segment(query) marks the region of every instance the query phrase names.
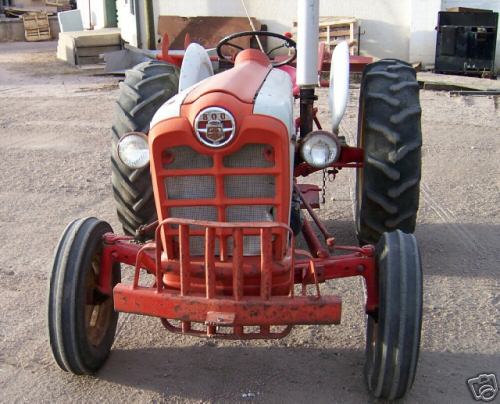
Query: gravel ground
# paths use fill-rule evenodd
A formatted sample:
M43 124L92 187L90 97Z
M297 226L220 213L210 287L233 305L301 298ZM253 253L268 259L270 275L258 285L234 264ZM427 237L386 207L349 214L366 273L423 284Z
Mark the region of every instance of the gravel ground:
M368 402L363 377L365 318L363 311L361 282L357 279L345 280L322 286L324 292L336 291L344 297L343 325L296 327L289 337L279 341L224 342L177 336L164 331L158 319L121 314L118 333L111 357L96 377L78 377L62 372L53 362L46 335L45 303L53 250L64 227L75 218L93 215L108 221L118 230L111 193L109 155L110 127L117 90L117 78L97 77L55 61L54 42L34 44L22 43L0 44L0 250L0 307L0 402L238 402L242 401L285 402ZM465 380L482 372L496 372L500 377L500 290L499 283L500 209L500 113L498 100L486 97L451 98L445 93L422 91L421 96L423 111L424 155L421 205L417 232L424 263L424 317L421 354L415 386L405 402L473 402ZM352 216L353 172L345 171L328 187L327 204L320 213L341 244L355 243ZM356 130L358 90L354 88L342 132L352 141ZM325 123L329 117L325 111L321 116Z

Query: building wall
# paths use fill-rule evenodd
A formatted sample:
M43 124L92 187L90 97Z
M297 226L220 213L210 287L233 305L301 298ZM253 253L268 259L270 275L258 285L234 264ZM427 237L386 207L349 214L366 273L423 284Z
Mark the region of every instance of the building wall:
M435 61L436 35L435 28L437 24L438 13L441 9L442 5L442 0L418 0L411 2L410 36L408 45L409 49L409 60L415 62L421 62L425 65L433 65Z
M138 12L135 0L116 0L117 14L118 26L121 31L121 35L123 40L133 46L137 47L141 47L140 39L137 34L137 22Z
M106 27L106 22L105 7L104 0L77 0L77 7L80 11L82 16L82 20L84 29L90 29L91 27L94 29L101 29Z
M500 13L500 0L351 0L347 1L333 0L320 0L320 16L335 16L354 17L360 20L361 27L364 34L361 38L361 54L373 56L377 58L398 58L413 62L421 62L425 65L433 65L435 56L437 15L439 11L458 6L491 9ZM245 16L240 0L189 0L185 1L167 0L153 0L155 15L202 16ZM280 33L291 30L292 24L296 17L297 0L245 0L250 15L268 25L268 29ZM500 71L500 34L497 45L496 69Z
M408 59L409 55L408 43L409 39L410 5L410 0L355 0L345 1L321 0L320 5L320 16L336 16L355 17L360 19L362 28L365 33L361 40L361 53L376 56L380 58L388 57ZM204 16L214 15L221 16L245 16L244 10L239 0L192 0L186 1L154 0L155 15ZM251 16L268 25L268 30L282 33L291 30L293 21L297 19L296 11L297 7L297 0L246 0L245 3Z

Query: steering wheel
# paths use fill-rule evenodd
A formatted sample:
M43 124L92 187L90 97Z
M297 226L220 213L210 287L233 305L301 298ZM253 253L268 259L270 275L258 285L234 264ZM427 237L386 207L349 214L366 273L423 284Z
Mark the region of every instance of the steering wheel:
M249 36L257 38L261 36L273 37L283 40L282 44L273 48L266 52L267 57L268 56L279 49L286 48L293 48L294 51L292 55L285 60L280 62L272 63L272 67L279 67L290 63L295 60L297 55L296 42L292 39L284 35L266 31L244 31L229 35L221 39L217 45L216 49L218 57L226 61L231 62L227 57L222 54L222 49L225 45L236 49L240 52L246 49L229 41L237 38Z

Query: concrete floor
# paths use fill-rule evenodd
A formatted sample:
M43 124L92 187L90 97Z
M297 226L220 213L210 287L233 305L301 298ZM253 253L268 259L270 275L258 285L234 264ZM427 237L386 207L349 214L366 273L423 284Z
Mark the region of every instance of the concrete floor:
M157 319L121 314L115 344L109 361L95 377L78 377L62 372L55 364L47 341L45 303L53 250L65 225L77 217L96 216L110 222L118 230L111 191L109 153L113 107L117 94L117 78L93 76L55 61L55 43L0 43L0 239L0 402L296 402L301 403L370 402L362 376L364 357L365 323L361 282L357 279L334 282L322 287L323 293L334 291L344 297L343 325L327 327L311 326L296 327L289 337L279 341L223 342L166 334ZM416 234L424 261L424 317L420 360L415 385L406 403L460 403L473 401L465 380L484 372L500 374L500 287L499 283L500 207L500 113L497 97L450 98L446 93L422 91L424 147L421 204ZM320 210L322 218L341 244L355 244L352 214L353 172L344 170L332 184L328 184L327 205ZM356 131L358 90L354 87L341 132L353 143ZM321 120L327 123L326 90L320 90ZM319 183L319 176L313 176L311 181Z

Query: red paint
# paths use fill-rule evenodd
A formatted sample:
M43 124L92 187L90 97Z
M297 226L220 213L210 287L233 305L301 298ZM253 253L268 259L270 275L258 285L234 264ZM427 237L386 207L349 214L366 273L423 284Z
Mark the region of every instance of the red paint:
M265 54L258 50L252 49L247 49L238 53L236 58L234 68L218 74L201 84L191 91L184 101L184 105L193 103L201 97L210 93L222 93L231 95L243 103L252 104L257 93L272 67L269 60ZM232 104L213 104L210 106L221 106L226 108Z
M319 284L329 280L357 276L365 278L367 300L365 308L368 313L376 313L378 305L378 278L373 246L359 247L336 246L334 240L313 210L319 207L319 186L297 183L296 188L302 198L302 208L307 209L325 238L323 243L317 236L311 223L306 220L302 232L311 252L295 250L293 235L288 225L291 194L289 178L309 175L318 170L303 162L290 172L289 138L285 125L273 117L252 114L254 98L271 68L269 60L261 51L250 49L238 53L234 68L216 76L191 92L181 107L181 116L160 122L149 132L152 181L159 222L155 224L155 241L144 245L135 243L131 238L104 234L99 289L106 294L114 294L115 310L160 317L164 326L172 332L221 338L283 338L295 324L338 324L341 317L341 299L336 296L320 296ZM231 142L219 149L209 148L200 143L193 131L193 123L199 111L210 106L218 106L227 110L234 116L237 134ZM268 199L260 198L231 199L225 196L221 185L225 175L273 175L276 180L276 196ZM216 195L214 199L192 200L171 200L167 198L164 183L165 178L181 175L210 175L216 179ZM265 157L276 164L265 168L232 168L223 166L223 159L251 142L270 145ZM199 153L210 154L214 163L212 168L175 170L163 167L169 158L168 149L180 145L190 147ZM253 204L274 205L276 222L244 223L229 223L225 221L226 206ZM208 206L217 207L218 222L211 222L172 218L168 217L168 208L175 206ZM362 167L364 155L361 148L342 146L339 160L330 168ZM117 263L135 265L133 283L112 285L112 266ZM260 237L260 256L244 256L243 240L249 236ZM195 236L204 238L205 253L194 257L190 250L190 239ZM160 59L179 65L183 58L168 55L168 36L164 35ZM147 285L139 284L141 270L148 273L155 279ZM295 69L289 65L280 68L288 73L297 92ZM302 293L295 297L294 284L302 285ZM315 285L315 294L307 295L307 285ZM259 326L257 331L247 332L244 326ZM215 255L216 241L219 241L220 255ZM324 48L319 57L324 60L326 52ZM221 333L221 327L229 328L228 333ZM270 326L283 326L277 331Z

